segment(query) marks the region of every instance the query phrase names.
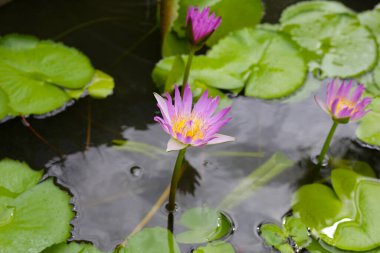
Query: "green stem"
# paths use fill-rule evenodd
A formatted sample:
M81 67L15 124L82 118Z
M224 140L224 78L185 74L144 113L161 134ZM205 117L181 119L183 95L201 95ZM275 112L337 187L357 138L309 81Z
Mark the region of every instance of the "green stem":
M190 51L186 65L183 79L182 86L182 93L181 91L182 95L183 95L185 87L186 83L187 84L190 72L191 67L194 54L195 53L194 50L190 50Z
M333 136L338 125L338 123L334 121L334 122L326 139L323 146L319 156L318 157L318 167L320 168L322 165L324 159L326 155L331 142Z
M178 154L173 173L171 181L169 198L169 202L167 206L168 211L173 212L175 209L175 205L176 191L178 183L182 174L181 172L182 168L182 165L184 157L186 150L186 148L185 148L181 150L180 150Z

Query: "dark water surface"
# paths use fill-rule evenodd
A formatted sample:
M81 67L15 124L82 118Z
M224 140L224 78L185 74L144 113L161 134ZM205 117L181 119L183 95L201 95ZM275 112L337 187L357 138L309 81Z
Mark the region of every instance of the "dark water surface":
M7 157L25 161L35 168L47 168L49 175L57 176L62 185L69 188L74 195L73 201L78 215L74 222L73 239L91 241L104 250L110 250L127 236L151 208L169 183L176 153L163 153L168 137L152 119L157 112L152 93L156 90L150 75L155 64L160 58L159 35L156 25L156 11L155 0L15 0L0 7L0 35L14 32L32 34L42 38L54 38L79 49L89 56L96 68L103 70L115 78L116 86L114 95L104 100L82 99L58 115L41 120L29 119L32 126L65 155L65 160L60 160L56 152L36 138L17 118L0 125L0 158ZM237 142L199 149L190 149L186 156L189 166L187 179L182 182L178 202L182 212L190 207L204 206L217 207L223 199L239 182L262 164L276 152L282 152L295 161L294 165L257 190L245 201L230 210L225 210L236 223L237 229L230 241L239 253L267 252L256 232L256 227L263 222L280 222L282 216L289 210L292 193L301 185L312 181L317 175L306 166L310 156L318 153L331 123L328 117L317 107L312 97L291 103L283 101L268 102L250 98L239 97L233 99L232 121L222 132L237 137ZM354 138L355 124L339 126L331 150L334 156L367 161L380 174L380 152L361 147ZM158 148L157 152L141 153L114 147L111 142L116 139L147 143ZM276 22L283 9L296 1L267 0L265 22ZM371 9L378 1L353 1L341 1L356 10ZM166 226L166 216L164 212L158 212L147 226ZM220 156L220 151L251 152L251 157ZM85 152L88 118L91 114L91 147Z

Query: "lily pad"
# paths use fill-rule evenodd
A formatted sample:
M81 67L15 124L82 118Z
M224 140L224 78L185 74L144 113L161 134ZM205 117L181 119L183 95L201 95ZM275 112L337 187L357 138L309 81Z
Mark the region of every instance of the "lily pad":
M5 211L9 218L7 223L3 221L0 227L0 237L1 253L25 252L32 253L38 253L50 246L65 241L70 235L71 228L69 224L74 215L70 203L70 196L61 190L54 184L52 178L21 194L13 200L8 202Z
M311 231L330 245L345 250L362 251L374 249L380 245L380 205L376 198L380 193L380 182L376 180L362 176L350 170L344 169L334 169L331 177L333 189L327 186L318 183L304 186L297 191L294 197L293 204L294 214L300 217L305 224L313 230Z
M195 253L222 253L220 252L227 253L235 253L235 251L232 245L228 243L224 242L215 242L213 243L208 244L204 247L200 247L194 251L192 252Z
M345 78L357 76L373 69L377 62L377 44L373 35L366 27L362 26L356 17L350 14L334 14L323 12L305 9L305 15L298 14L296 17L301 15L302 19L296 19L282 18L283 31L291 35L293 39L306 50L305 54L309 62L309 68L314 74L315 68L320 69L322 77L338 77Z
M303 1L298 3L297 3L290 6L283 11L281 15L280 22L283 24L301 24L310 20L310 19L314 19L327 14L334 14L353 13L353 11L341 3L333 1Z
M81 243L72 242L68 243L63 243L55 245L41 252L42 253L103 253L103 251L101 251L94 246L90 244L86 243Z
M364 12L359 14L358 17L361 23L362 24L366 26L372 31L375 36L377 40L378 45L380 45L380 9L375 9L373 10ZM380 90L380 62L379 60L374 70L371 74L373 78L372 82L376 85L376 89L377 88ZM374 95L380 95L380 91L379 92L379 93ZM368 83L364 82L365 86L366 85ZM380 48L379 46L378 50L378 52Z
M266 245L273 247L283 253L294 253L294 249L290 246L289 242L288 237L283 231L281 228L274 224L262 224L259 231L261 237L264 241Z
M380 113L373 112L369 112L365 117L361 119L360 124L356 130L356 136L362 141L366 143L371 145L380 146Z
M303 85L306 75L307 68L298 46L283 34L275 31L271 31L263 29L248 29L248 28L231 34L222 40L207 53L208 57L224 64L223 70L229 73L233 73L241 78L245 84L245 95L250 96L267 99L281 98L291 94Z
M223 214L211 208L204 207L202 208L195 208L187 210L181 217L179 223L190 230L177 234L176 237L177 241L181 243L193 244L198 243L203 243L217 240L229 234L233 229L232 225L227 217Z
M0 111L0 119L7 116L18 115L43 114L53 111L63 106L73 97L71 92L77 91L82 91L90 82L93 79L95 71L87 57L77 50L49 40L39 40L35 37L26 35L11 34L0 38L0 104L6 104L8 109ZM100 87L99 81L93 87L89 95L99 96ZM107 81L106 90L113 89L111 88L112 79ZM102 92L102 97L104 94L104 80L102 80Z
M174 23L174 29L180 37L185 37L186 20L187 12L189 6L198 6L202 8L206 6L210 7L211 11L222 17L222 22L219 28L214 33L207 42L208 45L213 45L220 39L224 37L229 33L245 27L250 27L254 26L260 22L264 12L264 7L261 0L206 0L208 1L200 0L179 0L179 13L178 17Z

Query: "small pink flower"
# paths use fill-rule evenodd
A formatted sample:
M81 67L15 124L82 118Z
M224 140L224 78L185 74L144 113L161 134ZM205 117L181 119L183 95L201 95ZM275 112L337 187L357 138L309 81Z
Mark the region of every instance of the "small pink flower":
M315 97L317 104L326 112L331 116L333 120L339 123L347 123L351 120L358 120L367 114L371 110L366 110L366 107L371 103L372 99L368 97L360 98L365 90L364 84L360 84L357 88L353 90L352 80L348 81L332 80L328 83L326 95L326 102L321 101L318 97Z
M190 41L193 46L201 46L212 34L218 27L221 23L221 17L217 17L213 12L209 17L210 12L210 8L207 7L201 11L196 7L189 7L186 20L187 26L187 31L188 37Z
M180 150L190 145L193 146L200 146L223 143L236 140L234 139L236 138L224 135L218 133L221 128L231 120L231 117L226 117L232 107L225 108L214 114L219 102L219 97L209 98L207 89L202 95L196 104L192 106L193 100L191 91L188 85L186 85L184 90L183 99L181 98L180 91L176 85L175 88L174 105L171 97L168 92L165 95L166 99L155 93L153 93L158 103L157 105L161 112L162 118L157 116L153 119L161 125L162 129L172 137L169 141L167 147L167 151Z

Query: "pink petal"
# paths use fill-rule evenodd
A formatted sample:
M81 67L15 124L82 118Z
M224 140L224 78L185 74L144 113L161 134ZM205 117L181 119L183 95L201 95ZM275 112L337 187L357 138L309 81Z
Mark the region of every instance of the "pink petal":
M324 111L329 114L330 114L329 110L328 110L327 106L319 97L315 96L314 97L314 98L318 106Z
M211 140L206 144L208 145L212 145L222 143L228 142L235 141L235 138L230 136L219 134L214 134L215 138Z
M184 89L183 98L183 113L185 114L189 114L191 113L192 105L192 93L188 84L187 83Z
M182 112L182 99L180 93L180 92L177 85L175 85L175 94L174 98L175 102L174 108L175 106L175 111L177 115L177 116L181 114Z
M156 93L154 93L154 95L158 103L158 106L166 122L171 123L171 120L169 112L165 99L161 97L161 96Z
M182 143L173 138L172 138L168 141L167 146L167 147L166 151L168 152L172 151L181 150L187 147L188 145Z

